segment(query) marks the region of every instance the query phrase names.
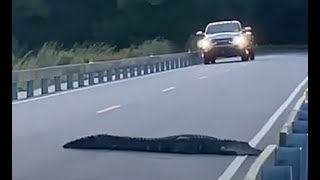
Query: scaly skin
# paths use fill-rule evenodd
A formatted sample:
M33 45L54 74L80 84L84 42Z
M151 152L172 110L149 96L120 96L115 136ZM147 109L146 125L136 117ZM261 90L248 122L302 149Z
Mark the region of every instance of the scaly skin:
M104 134L102 135L98 135L85 137L65 144L62 148L71 149L97 149L118 150L139 151L154 152L171 153L194 154L209 154L232 155L253 155L258 156L261 152L261 150L251 147L248 143L244 142L229 140L224 140L209 136L188 134L182 135L170 136L158 138L125 137Z

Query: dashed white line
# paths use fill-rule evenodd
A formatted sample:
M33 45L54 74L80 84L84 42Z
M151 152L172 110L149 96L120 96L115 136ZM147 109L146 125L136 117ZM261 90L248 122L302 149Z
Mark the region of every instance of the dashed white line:
M163 89L162 92L167 92L172 90L176 88L174 87L168 87L170 88Z
M203 76L199 78L199 80L208 78L208 76Z
M288 98L270 118L267 122L262 128L249 143L251 146L255 147L261 140L271 128L272 126L276 121L279 117L294 99L295 97L307 82L308 80L308 75L295 89L290 95ZM218 179L219 180L230 180L235 174L247 157L248 156L237 156Z
M109 107L98 111L95 113L99 114L114 110L115 109L117 109L121 107L121 105L116 105Z

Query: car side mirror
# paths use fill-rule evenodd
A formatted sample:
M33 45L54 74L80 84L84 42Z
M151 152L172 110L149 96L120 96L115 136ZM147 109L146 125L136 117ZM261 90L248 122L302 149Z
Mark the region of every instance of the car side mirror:
M252 30L253 29L249 26L245 27L243 31L246 32L251 32Z
M197 31L196 34L197 36L201 36L205 34L201 31Z

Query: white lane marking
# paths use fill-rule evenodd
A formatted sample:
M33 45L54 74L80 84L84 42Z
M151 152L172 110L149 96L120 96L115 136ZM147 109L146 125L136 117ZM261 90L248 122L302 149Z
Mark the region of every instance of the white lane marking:
M231 69L227 69L223 72L229 72L230 70Z
M98 111L95 113L99 114L114 110L115 109L117 109L121 107L121 105L116 105L109 107Z
M208 78L208 76L201 76L203 77L199 77L199 80Z
M267 122L262 128L249 143L251 146L255 147L261 140L270 129L274 123L275 123L278 118L289 105L293 100L298 93L308 80L308 75L295 89L288 98L277 110L270 118ZM219 180L230 180L234 175L240 167L247 157L248 156L237 156L218 179Z
M58 96L76 92L81 91L82 91L99 87L108 86L108 85L120 83L133 80L142 79L163 74L179 71L186 71L191 68L196 68L200 66L196 65L194 66L190 66L188 67L175 69L161 72L159 72L152 74L144 75L132 78L118 80L106 83L103 83L89 86L76 89L63 91L58 93L37 97L35 97L31 99L20 100L12 102L12 105L22 104L25 103L40 100Z
M168 87L170 88L163 89L162 92L167 92L172 90L176 88L174 87Z

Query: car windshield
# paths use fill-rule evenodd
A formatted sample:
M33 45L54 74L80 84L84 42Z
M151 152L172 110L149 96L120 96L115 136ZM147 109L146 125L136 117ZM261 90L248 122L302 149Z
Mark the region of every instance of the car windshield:
M239 32L241 29L238 23L228 23L224 24L220 24L210 25L207 27L206 34L212 34L226 32Z

